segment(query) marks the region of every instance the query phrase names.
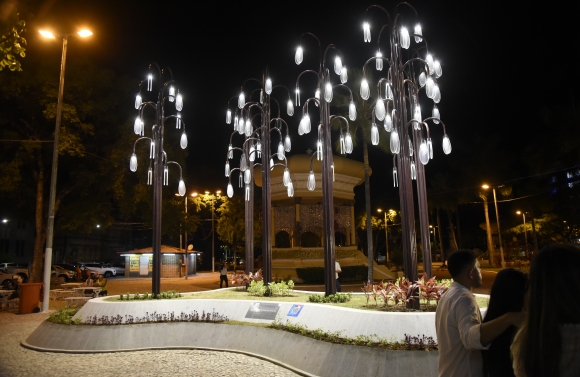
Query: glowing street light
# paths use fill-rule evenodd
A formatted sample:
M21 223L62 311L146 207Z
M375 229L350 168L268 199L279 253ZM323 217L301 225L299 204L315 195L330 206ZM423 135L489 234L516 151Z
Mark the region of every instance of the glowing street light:
M62 113L62 107L64 83L68 38L70 34L61 35L63 39L59 87L57 100L56 119L53 148L53 153L48 213L47 228L47 234L45 252L45 257L43 281L45 287L43 297L42 311L47 312L49 308L49 291L51 275L53 239L54 229L55 206L58 162L59 139ZM51 32L46 30L40 30L39 32L44 38L55 39L55 35ZM85 30L78 32L79 36L84 37L92 35L92 32Z
M526 258L530 259L529 258L529 253L527 237L526 219L525 212L521 211L520 211L519 210L515 212L519 215L521 214L523 217L523 224L524 230L525 242Z

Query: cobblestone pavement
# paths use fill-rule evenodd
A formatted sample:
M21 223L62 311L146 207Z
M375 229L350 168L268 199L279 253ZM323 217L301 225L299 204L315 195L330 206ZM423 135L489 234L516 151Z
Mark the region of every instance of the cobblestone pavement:
M158 376L257 376L261 377L282 376L299 376L289 370L270 362L240 354L226 352L195 350L161 350L88 354L74 354L39 352L22 347L20 341L26 339L48 315L44 313L19 315L9 312L0 312L0 377L54 376L63 377L67 376L98 377L118 376L129 377Z

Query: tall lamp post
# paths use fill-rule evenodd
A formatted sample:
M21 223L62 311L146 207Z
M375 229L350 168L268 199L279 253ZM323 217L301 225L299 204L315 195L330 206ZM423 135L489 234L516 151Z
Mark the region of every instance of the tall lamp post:
M187 230L188 208L188 196L184 194L184 225L183 232L184 230L183 237L183 245L179 245L184 247L183 248L185 257L184 259L185 269L185 280L188 280L188 257L187 253L188 249L187 240ZM197 195L198 194L192 193L191 195L192 197ZM176 196L180 196L179 193L175 193ZM181 235L180 238L181 240Z
M215 201L221 199L221 190L217 190L214 194L209 191L204 191L204 195L201 199L205 202L209 202L211 210L211 222L212 228L211 232L212 236L212 272L215 272L215 229L214 222L215 218L214 214L215 210ZM197 198L198 194L197 193L193 193L192 196Z
M53 148L53 154L50 186L46 245L45 249L44 270L43 279L45 290L44 288L42 311L47 312L49 308L49 292L51 272L54 225L57 176L59 140L62 112L62 108L64 84L68 38L71 34L63 34L62 53L60 73L59 88L57 100L56 119ZM55 35L49 31L39 30L40 34L46 38L54 39ZM82 38L90 36L94 33L88 30L82 30L77 33Z
M164 135L165 123L169 120L175 120L176 129L183 129L180 141L181 148L186 149L188 142L185 130L185 124L181 118L181 111L183 107L183 98L169 68L162 70L155 62L149 66L149 71L146 81L140 82L140 92L136 95L135 106L138 112L134 125L134 132L140 137L133 143L133 152L130 159L130 170L136 172L138 165L137 156L135 152L137 143L142 140L150 140L149 156L150 162L147 177L147 185L153 185L153 231L152 244L153 254L152 293L156 295L160 294L161 254L162 199L162 187L169 185L169 165L174 164L179 167L180 175L178 190L179 196L184 196L186 191L181 165L174 161L168 161L164 146ZM151 137L144 136L146 127L144 113L147 108L152 108L154 115L151 127ZM157 73L157 102L152 101L144 101L142 96L149 92L153 92L154 73ZM176 113L171 115L165 115L166 107L168 103L174 104ZM167 82L162 80L165 76L169 76Z
M388 264L390 261L389 253L388 234L388 223L387 212L391 213L392 209L387 210L389 211L384 211L385 230L386 244L386 260ZM377 212L381 213L383 210L379 208L378 210L377 208Z
M520 213L523 217L523 223L525 240L525 244L526 258L529 259L529 253L527 236L526 219L525 212L523 211L519 211L515 212L519 215Z
M486 184L485 184L481 186L484 189L488 189L491 187L493 191L494 202L496 214L497 227L498 231L498 237L500 249L501 264L502 268L505 268L506 264L505 264L503 247L502 243L500 225L499 213L498 210L496 194L496 186L492 187ZM503 187L503 185L499 185L501 186L497 186L497 188Z

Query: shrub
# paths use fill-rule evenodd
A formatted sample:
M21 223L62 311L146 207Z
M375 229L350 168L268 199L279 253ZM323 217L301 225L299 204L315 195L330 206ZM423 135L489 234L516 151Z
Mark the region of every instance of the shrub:
M323 295L315 294L309 296L309 302L316 303L342 303L350 301L350 300L352 296L350 292L346 294L340 293L332 294L327 296Z
M48 318L49 322L68 325L76 324L80 324L81 319L72 320L72 318L80 309L78 306L73 308L64 308L60 309L55 313L50 314Z
M249 286L247 290L250 295L257 296L287 296L291 294L294 287L294 283L291 279L287 282L282 281L278 283L270 282L266 287L262 281L252 281Z

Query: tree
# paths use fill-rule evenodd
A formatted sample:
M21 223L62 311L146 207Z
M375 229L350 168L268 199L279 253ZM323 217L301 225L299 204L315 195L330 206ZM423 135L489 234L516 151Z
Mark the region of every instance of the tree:
M0 71L7 68L11 71L22 71L21 64L18 58L24 58L26 41L22 36L25 31L25 21L20 19L15 1L5 1L0 7Z
M363 100L358 90L354 90L352 93L356 108L357 113L355 121L349 120L349 130L351 134L353 142L353 148L358 144L357 133L359 130L361 134L361 142L363 146L363 156L365 176L365 208L366 214L365 218L367 223L364 227L367 231L368 274L367 278L371 283L374 279L373 274L374 249L372 233L372 220L370 189L370 168L368 156L368 143L372 141L372 130L373 124L371 121L375 104L372 97L367 100ZM350 102L350 96L341 95L338 91L332 106L342 110L349 107ZM359 83L363 78L362 70L354 70L351 81ZM390 152L385 141L385 137L379 143L379 147L386 152ZM333 128L340 128L341 124L339 120L333 122ZM340 143L336 149L340 151ZM348 118L347 114L343 115Z
M118 78L110 71L101 70L81 60L68 69L62 110L62 119L60 135L58 180L55 205L55 232L63 229L85 233L90 232L97 223L104 227L111 224L117 217L131 216L135 202L126 199L127 185L125 181L130 144L129 137L132 127L124 122L132 105L124 102L130 87L128 78ZM8 180L0 186L0 192L7 206L22 217L34 219L36 236L31 274L32 281L42 281L44 244L46 239L47 206L50 176L53 133L55 121L58 84L57 66L41 64L37 67L27 67L27 75L0 75L0 137L3 141L4 152L0 158L0 171L10 174Z

